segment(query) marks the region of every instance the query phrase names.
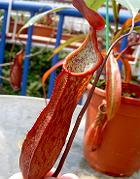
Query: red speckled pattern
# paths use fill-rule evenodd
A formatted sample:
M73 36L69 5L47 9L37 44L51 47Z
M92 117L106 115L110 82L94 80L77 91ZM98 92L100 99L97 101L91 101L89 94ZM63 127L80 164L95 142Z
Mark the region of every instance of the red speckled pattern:
M72 116L73 113L79 99L86 87L88 83L91 75L89 75L85 78L78 76L76 78L70 75L63 71L57 79L55 87L55 92L57 88L57 93L54 93L47 107L43 110L32 129L29 132L24 143L20 159L20 166L25 179L31 179L35 178L38 179L42 177L51 169L55 162L65 142L66 137L69 129ZM61 83L59 80L61 76Z

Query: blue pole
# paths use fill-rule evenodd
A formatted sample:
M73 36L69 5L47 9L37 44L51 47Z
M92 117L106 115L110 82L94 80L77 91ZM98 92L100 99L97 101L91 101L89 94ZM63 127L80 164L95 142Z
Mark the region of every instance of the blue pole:
M52 9L51 6L48 5L48 3L42 3L34 1L29 1L19 0L21 1L17 0L14 0L12 4L12 10L26 11L33 12L33 11L35 12L39 12L40 10L42 11L46 11ZM0 0L0 9L8 9L9 1L10 0Z
M4 16L2 22L1 38L0 45L0 63L1 65L4 61L4 54L5 50L6 38L6 28L7 20L8 12L6 9L4 12ZM0 66L0 76L2 76L2 69ZM0 84L2 84L2 79L0 79Z
M15 10L29 11L30 13L30 11L39 12L40 10L43 11L49 10L55 7L53 6L48 5L48 3L43 3L31 1L26 1L20 0L22 1L16 0L14 0L12 4L12 9ZM71 9L65 9L57 13L59 15L69 16L78 17L82 17L81 13L74 8L69 8ZM120 18L120 23L124 23L127 19L127 18L132 17L131 13L128 11L124 10L120 10L120 14L119 12ZM9 1L7 0L0 0L0 9L8 9L8 7ZM103 16L105 17L106 15L106 11L104 7L103 8L99 8L98 12ZM111 11L110 9L109 14L110 22L114 22L113 13L112 9Z
M22 82L21 91L21 95L24 95L22 96L26 95L27 81L28 72L29 68L29 58L28 56L30 53L32 42L33 27L34 26L30 26L28 29L28 37L26 45L25 54L24 64L23 67ZM35 13L33 12L31 12L31 17L33 17Z
M122 41L120 49L120 51L124 50L126 48L128 40L127 41L127 37L125 37ZM121 58L118 62L119 68L121 72L122 70L122 63Z
M56 41L55 48L59 46L60 44L62 34L63 30L64 16L65 15L60 15L59 17L59 21L57 31ZM56 75L56 71L55 71L51 73L49 82L48 91L48 97L52 96L51 95L54 84L54 82ZM52 66L57 63L59 55L60 54L57 54L53 57L51 66Z

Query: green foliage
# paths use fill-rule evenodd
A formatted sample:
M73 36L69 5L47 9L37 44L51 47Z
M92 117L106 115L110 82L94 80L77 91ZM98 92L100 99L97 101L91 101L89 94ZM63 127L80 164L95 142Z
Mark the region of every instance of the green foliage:
M96 10L102 6L105 2L107 0L85 0L86 3L88 7L94 10Z
M138 12L140 9L140 0L116 0L116 2L117 2L123 6L125 7L132 12L133 16L135 16ZM102 6L106 1L107 0L85 0L86 3L88 7L94 10L96 10Z
M131 97L136 98L137 97L136 93L127 93L129 92L121 94L125 97Z
M96 87L100 88L101 89L105 90L106 84L106 79L105 81L104 77L101 77L98 81L96 85ZM94 82L95 76L94 75L90 82L92 85Z
M43 97L43 93L41 79L43 75L44 72L51 67L51 61L48 61L48 59L52 53L53 50L51 49L46 49L40 54L30 58L30 65L29 70L27 82L27 96ZM9 81L3 80L3 86L0 87L0 94L1 94L20 95L20 91L17 92L13 91ZM7 44L5 54L5 62L9 62L9 58L10 54L11 45ZM10 73L9 66L7 67L3 67L3 76L9 78ZM12 54L12 58L14 58L15 54L20 50L20 46L16 45ZM59 58L59 59L63 59L68 54L65 52L61 52ZM38 51L40 51L40 48L34 47L32 50L32 54ZM49 83L49 79L48 78L47 84ZM46 86L46 90L47 92L47 88Z

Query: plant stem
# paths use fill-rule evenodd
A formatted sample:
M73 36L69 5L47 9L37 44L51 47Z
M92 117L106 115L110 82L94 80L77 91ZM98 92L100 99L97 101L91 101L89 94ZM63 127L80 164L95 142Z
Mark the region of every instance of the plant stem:
M131 47L140 45L140 42L134 42L136 43L132 43L131 45L126 46L126 48L119 53L115 55L119 55L116 57L116 60L119 60L122 56L128 49L129 48ZM126 59L128 57L130 57L126 55Z
M117 43L124 38L130 35L132 32L137 34L137 32L133 32L134 27L135 23L135 20L134 22L135 17L133 17L132 20L132 25L129 32L128 33L121 36L113 42L109 49L108 50L107 55L108 57L110 53Z
M112 5L114 18L115 26L115 32L117 32L118 28L118 23L119 19L118 14L118 7L116 3L116 0L112 0Z

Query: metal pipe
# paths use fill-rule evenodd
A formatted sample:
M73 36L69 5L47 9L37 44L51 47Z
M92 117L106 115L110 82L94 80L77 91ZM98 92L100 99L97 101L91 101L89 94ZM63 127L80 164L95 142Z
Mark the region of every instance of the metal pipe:
M33 27L34 26L30 26L28 29L28 35L25 51L25 56L23 68L22 81L21 91L21 95L24 95L22 96L26 95L27 81L28 72L29 68L29 56L28 56L30 53L32 42ZM33 17L35 13L33 12L31 12L31 17Z
M1 65L4 61L4 54L5 50L6 38L6 28L7 22L8 10L5 10L4 12L4 16L2 22L1 36L0 47L0 63ZM0 76L2 76L2 67L0 67ZM0 86L2 83L2 79L0 79Z
M12 1L14 0L9 0L8 11L7 21L6 30L6 35L9 31L10 21L11 15L12 5Z
M49 10L57 6L49 6L48 3L43 3L31 1L22 1L14 0L12 5L12 9L15 10L29 11L40 12ZM57 13L59 15L69 16L78 17L82 17L81 13L74 8L69 7L71 8L69 9L63 10ZM125 10L121 10L119 14L120 16L120 23L124 23L127 19L127 18L132 17L131 13L129 11ZM0 3L0 9L8 9L8 0L1 0ZM99 13L104 17L106 16L106 12L104 7L98 10ZM113 15L113 13L111 9L109 9L109 16L110 22L114 22Z

